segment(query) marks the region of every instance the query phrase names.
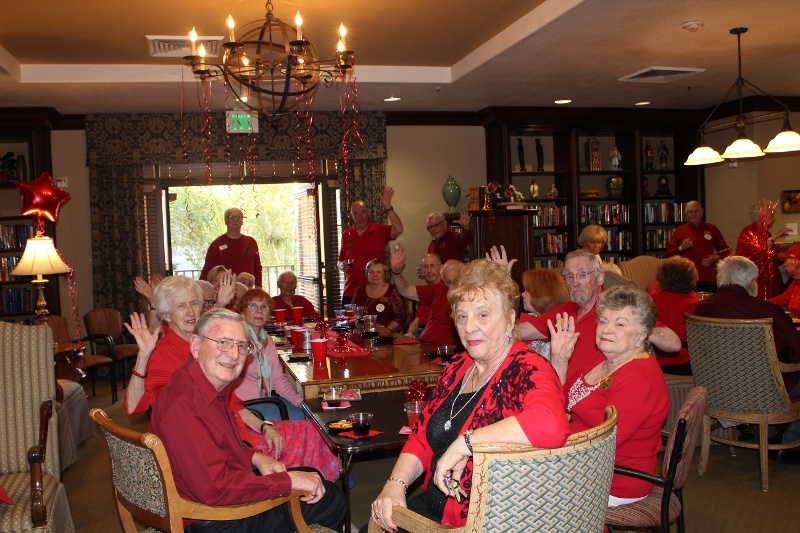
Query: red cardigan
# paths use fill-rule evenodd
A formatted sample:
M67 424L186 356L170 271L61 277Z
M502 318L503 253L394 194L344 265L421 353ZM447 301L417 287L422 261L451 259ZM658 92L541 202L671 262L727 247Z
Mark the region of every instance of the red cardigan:
M670 401L664 376L656 360L652 357L630 361L611 375L611 385L604 391L601 386L573 406L570 428L573 433L595 427L604 421L606 406L613 405L618 409L618 420L615 464L651 473L656 473L658 453L661 448L661 430L670 410ZM620 475L614 475L610 494L622 498L633 498L647 496L654 489L651 483ZM579 379L603 360L602 352L597 351L595 359L586 366ZM563 391L566 397L574 381L565 383Z
M459 432L483 427L512 416L516 417L532 446L547 448L561 447L565 442L569 432L559 379L549 363L522 342L512 344L509 354L488 384L475 409ZM455 390L474 361L464 352L455 356L445 368L437 383L403 452L412 454L420 460L425 470L424 486L426 489L432 477L431 464L433 452L426 439L428 421L430 417ZM468 498L459 503L453 498L448 498L444 511L442 524L458 527L465 525L469 502ZM465 467L461 480L462 489L469 494L471 487L473 466L471 458Z

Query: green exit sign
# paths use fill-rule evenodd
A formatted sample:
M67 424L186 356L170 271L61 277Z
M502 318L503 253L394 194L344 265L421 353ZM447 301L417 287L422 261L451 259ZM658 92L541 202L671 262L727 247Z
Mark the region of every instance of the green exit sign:
M242 133L246 134L259 132L257 114L251 114L250 112L242 111L232 111L230 110L226 112L226 131L229 133Z

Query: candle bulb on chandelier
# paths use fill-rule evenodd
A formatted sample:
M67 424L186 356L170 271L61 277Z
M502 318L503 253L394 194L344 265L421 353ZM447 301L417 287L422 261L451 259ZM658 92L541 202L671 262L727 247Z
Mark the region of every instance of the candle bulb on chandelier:
M345 38L346 34L346 30L342 22L341 24L340 22L339 33L341 39L340 40L342 47L341 51L347 50L346 49L346 42Z
M229 30L230 38L230 42L236 42L235 37L234 25L234 21L231 15L229 15L227 21L227 25L230 31Z
M189 36L191 44L191 55L194 56L196 55L196 46L197 34L195 29L194 26L190 32Z
M298 42L303 40L302 33L302 18L299 12L300 11L298 11L295 18L295 21L297 29L297 38Z
M201 70L204 70L205 66L205 58L206 52L205 48L203 44L202 43L199 47L198 52L199 58L199 66Z

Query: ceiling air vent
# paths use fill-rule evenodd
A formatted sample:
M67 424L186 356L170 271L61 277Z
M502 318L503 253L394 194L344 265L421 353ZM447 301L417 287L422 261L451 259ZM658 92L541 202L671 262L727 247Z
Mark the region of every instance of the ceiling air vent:
M180 36L153 36L147 35L146 38L148 42L148 50L151 57L184 57L191 54L191 44L188 35ZM221 45L224 37L220 36L198 36L197 43L198 48L202 43L206 50L206 57L216 57L220 56Z
M625 76L618 78L618 81L629 82L664 83L668 83L682 79L701 72L703 72L707 69L671 67L662 67L654 66L646 68Z

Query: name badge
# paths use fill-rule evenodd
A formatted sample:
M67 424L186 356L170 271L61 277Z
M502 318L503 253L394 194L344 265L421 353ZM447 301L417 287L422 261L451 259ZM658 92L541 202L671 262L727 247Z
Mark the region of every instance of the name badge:
M705 233L704 238L707 240L712 240L712 237L710 233Z
M376 306L376 311L379 312L379 313L384 311L385 310L385 306L383 304L379 304L377 305Z
M228 248L226 244L224 244L219 247L220 252L221 251L223 251L227 249Z

